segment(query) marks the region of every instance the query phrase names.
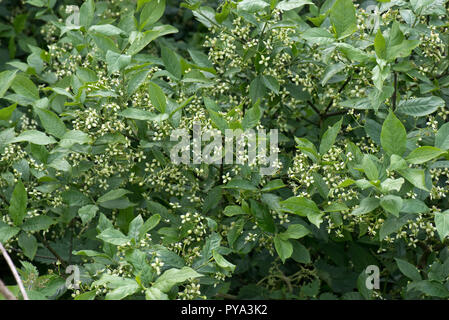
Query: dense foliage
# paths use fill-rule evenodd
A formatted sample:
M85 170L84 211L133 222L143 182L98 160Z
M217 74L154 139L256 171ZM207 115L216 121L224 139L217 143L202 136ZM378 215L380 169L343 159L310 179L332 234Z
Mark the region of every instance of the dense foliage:
M81 1L71 0L0 1L0 240L16 262L30 299L386 299L449 298L449 208L447 195L449 188L449 109L449 6L446 0L377 1L241 0L212 1L136 0ZM261 161L242 164L174 164L170 157L172 131L182 128L192 132L195 122L206 128L279 130L278 160L274 175L260 175ZM366 267L375 265L380 269L380 288L368 288ZM70 265L79 269L80 280L67 288L66 281ZM20 294L5 268L1 275L16 295Z

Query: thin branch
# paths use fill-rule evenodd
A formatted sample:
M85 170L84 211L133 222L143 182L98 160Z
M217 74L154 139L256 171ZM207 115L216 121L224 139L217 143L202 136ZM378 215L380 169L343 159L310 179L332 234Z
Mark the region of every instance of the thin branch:
M392 105L394 111L396 108L397 97L398 83L398 77L397 72L394 72L394 90L392 98Z
M321 113L309 99L307 102L310 107L319 115L321 114Z
M316 123L302 116L299 116L299 118L309 123L310 124L314 125L315 126L319 127L319 124Z
M4 247L0 241L0 251L1 251L11 270L17 283L22 294L24 300L29 300L21 279L14 264L9 256L9 255Z
M73 244L73 229L70 231L72 231L70 236L70 240L69 255L68 263L70 266L72 258ZM73 221L74 220L70 221L73 222Z
M346 86L350 81L352 77L350 76L349 76L340 88L338 92L338 94L342 92ZM328 113L327 112L331 107L334 101L334 99L332 98L324 111L324 114Z
M44 259L51 260L55 262L58 260L54 257L46 256L35 254L35 257L38 258ZM11 248L11 250L15 251L15 252L23 254L23 251L16 248Z
M65 269L67 266L67 262L61 258L57 252L53 249L43 237L36 233L36 236L41 243L57 258L59 262L61 262L62 265Z
M0 278L0 294L1 294L8 300L17 300L17 299L5 285Z
M286 283L289 291L291 294L293 291L293 289L290 279L281 272L281 274L277 275L275 275Z
M237 296L229 294L223 293L218 293L217 292L216 297L226 299L232 300L236 300L237 298Z
M326 118L338 115L346 114L348 112L344 110L341 111L339 111L328 113L323 115L323 118Z

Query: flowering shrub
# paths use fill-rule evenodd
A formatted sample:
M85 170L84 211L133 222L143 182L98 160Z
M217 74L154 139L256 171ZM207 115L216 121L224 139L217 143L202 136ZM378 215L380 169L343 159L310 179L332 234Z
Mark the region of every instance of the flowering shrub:
M30 299L249 299L405 299L449 297L449 207L447 198L449 177L449 130L447 105L449 101L449 13L447 0L377 1L235 0L217 1L188 0L86 1L27 0L21 3L2 1L6 13L0 25L3 61L0 76L0 240L17 263ZM261 175L262 159L244 163L174 163L170 156L173 130L193 132L195 125L224 132L230 129L278 130L278 147L270 151L278 155L271 175ZM378 269L377 285L367 270ZM9 288L19 295L16 285Z

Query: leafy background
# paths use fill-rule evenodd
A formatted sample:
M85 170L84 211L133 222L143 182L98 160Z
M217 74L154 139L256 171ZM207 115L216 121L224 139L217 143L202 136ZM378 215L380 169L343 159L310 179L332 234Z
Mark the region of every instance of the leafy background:
M112 1L3 0L0 5L0 240L13 257L31 299L447 299L449 295L449 214L447 197L449 170L449 132L447 104L449 100L448 5L446 0L378 1L329 0L325 1L290 0L192 1L156 0ZM181 128L191 131L195 122L209 129L279 129L279 159L274 176L260 176L261 160L248 164L204 164L176 165L170 161L171 131ZM369 290L365 284L368 265L380 267L380 289ZM68 265L78 265L81 277L78 289L65 285ZM1 265L1 277L15 295L21 295L6 266ZM74 5L80 9L79 25L69 24Z

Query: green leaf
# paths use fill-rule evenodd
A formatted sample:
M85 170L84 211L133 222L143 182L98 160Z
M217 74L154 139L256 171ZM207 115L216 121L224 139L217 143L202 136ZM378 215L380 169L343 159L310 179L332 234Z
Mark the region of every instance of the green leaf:
M256 126L259 122L262 116L262 113L259 106L259 103L256 103L255 105L246 111L242 121L242 126L244 130L250 129Z
M130 119L149 121L161 122L162 121L168 119L168 114L163 113L161 114L155 114L151 112L145 110L134 108L128 108L126 109L120 113L120 115Z
M212 252L213 257L218 266L219 266L227 271L234 272L236 266L228 261L220 254L214 249Z
M428 115L445 106L445 101L439 97L433 96L429 97L424 97L407 100L400 101L396 110L401 113L406 115L418 117Z
M415 281L407 285L407 290L416 290L421 292L429 296L432 296L441 298L445 298L449 297L449 292L443 284L436 282L428 280L423 280L419 281Z
M145 81L149 73L149 69L144 69L138 71L131 76L128 82L127 89L128 96L129 95L131 95L138 90L138 89Z
M279 83L276 78L270 75L263 75L262 78L262 80L265 86L272 91L277 94L279 93L280 87Z
M38 89L34 83L27 77L21 74L17 75L16 75L12 83L12 88L14 92L27 98L34 101L39 99L39 93Z
M88 291L80 294L75 297L74 300L93 300L95 299L97 290L91 290L93 291Z
M380 28L379 28L376 34L374 42L374 46L377 57L382 59L386 59L386 41L382 34Z
M257 226L264 231L272 233L276 232L275 231L275 225L274 221L273 216L265 205L259 202L252 199L250 199L251 208L251 212L255 218Z
M48 216L43 215L39 215L39 216L32 217L25 220L21 227L24 231L30 232L34 232L44 230L48 230L48 228L52 225L56 224L56 221L52 218Z
M391 234L395 232L398 232L401 228L403 226L408 223L408 221L412 219L414 217L410 214L404 214L399 216L399 218L398 218L394 216L389 216L382 225L379 232L379 239L384 239Z
M121 70L122 69L130 64L131 60L131 55L123 55L110 50L108 50L106 54L106 61L108 68L108 73L111 74Z
M291 197L286 200L281 202L280 203L283 211L289 212L301 216L306 216L309 220L312 223L318 227L322 223L321 217L325 214L321 212L318 207L313 200L308 199L303 197Z
M406 142L407 136L405 128L399 119L390 111L386 119L383 124L381 134L381 144L386 153L390 155L395 154L400 156L405 152L406 148Z
M214 110L213 106L215 105L215 102L209 98L208 97L204 97L204 103L209 114L209 116L212 122L220 131L225 132L225 130L229 128L229 126L227 122L223 116Z
M449 123L446 123L442 125L438 131L435 136L435 147L445 150L449 150Z
M153 288L156 288L165 293L169 292L172 287L178 284L180 284L190 279L193 279L204 276L189 267L184 267L180 269L173 268L166 271L157 279L153 285Z
M321 213L318 207L315 202L311 200L304 197L298 197L294 196L289 198L288 199L281 202L280 203L284 211L290 212L304 217L308 215L309 214L319 214Z
M317 44L321 45L333 43L335 39L331 33L324 29L320 28L309 28L301 35L304 39L312 44Z
M310 158L314 163L318 162L319 157L318 153L314 144L305 138L299 138L295 137L295 140L297 144L297 148L300 150Z
M299 242L297 241L290 241L291 244L292 242L293 248L293 252L291 256L291 258L297 262L306 264L311 262L311 259L310 254L307 248Z
M365 214L371 212L376 209L379 205L380 204L380 200L376 198L367 197L363 199L362 199L359 206L355 209L352 212L353 215L360 215Z
M286 11L298 8L305 6L303 5L312 4L314 3L308 0L282 0L284 1L280 1L276 6L277 9L284 11Z
M151 25L158 21L162 16L164 14L165 8L166 5L165 0L153 0L146 4L145 4L141 12L140 17L140 23L139 30L143 30L146 26Z
M249 89L249 96L254 105L255 104L256 104L259 99L263 99L266 93L266 87L264 83L264 82L260 76L258 76L251 81Z
M272 180L267 183L262 189L261 191L264 192L269 192L275 190L280 189L286 186L281 179L275 179L277 180Z
M357 48L345 43L338 43L338 48L348 59L353 61L362 63L366 63L373 59L373 56L369 54L358 48Z
M362 167L368 179L373 181L378 179L379 175L378 169L376 165L373 161L369 155L364 155L362 162Z
M416 187L423 190L428 191L429 191L426 185L425 178L425 173L423 169L419 169L410 168L406 169L401 169L396 171L401 175L408 181Z
M123 233L118 230L111 228L109 228L100 233L97 237L105 242L120 246L125 245L130 239L123 234Z
M140 236L141 238L147 233L158 225L161 219L161 217L159 214L155 214L146 220L142 227L140 231Z
M324 71L324 74L321 83L322 86L325 86L328 82L333 77L346 68L345 64L339 62L339 63L332 64L328 65Z
M89 222L94 218L96 214L99 209L96 205L88 205L81 207L78 211L78 215L79 215L81 219L83 224L87 224Z
M224 22L229 15L230 11L230 4L229 2L225 2L221 9L221 12L217 12L215 15L215 20L220 24Z
M256 12L260 11L269 6L270 5L266 2L262 0L243 0L239 2L238 1L237 8L239 10L241 10L249 12Z
M382 192L387 193L393 191L400 191L401 188L405 181L403 178L395 179L388 178L381 183L381 188Z
M28 199L26 190L21 180L19 180L15 186L10 201L9 214L16 227L22 225L24 217L26 216L26 211Z
M380 201L380 204L383 209L397 217L398 217L403 205L403 201L401 197L393 195L387 195L383 197L382 197Z
M393 154L392 156L391 154L390 161L389 170L400 170L407 169L408 167L408 165L406 161L401 157L397 155Z
M357 30L357 24L356 11L352 0L337 0L334 4L330 10L330 20L334 31L339 39L349 36Z
M286 231L279 234L281 238L285 240L290 239L298 239L303 237L310 233L310 232L307 228L300 224L292 224L294 225L289 225L287 230Z
M440 156L445 153L445 151L438 148L433 147L429 146L424 146L413 150L405 159L406 160L410 163L413 164L421 164L436 158Z
M1 243L5 244L8 240L15 236L20 230L20 228L16 227L12 227L7 225L4 225L0 226L0 243Z
M130 191L123 189L116 189L108 192L102 196L98 198L97 202L100 203L113 200L118 199L127 194L131 193Z
M115 289L107 293L105 297L105 300L120 300L137 292L140 288L138 283L133 279L126 279L125 277Z
M100 25L94 25L89 28L88 31L92 33L98 33L107 36L117 36L123 34L125 34L125 32L119 28L113 25L109 24L104 24Z
M245 223L245 219L243 218L239 219L235 222L235 223L229 230L227 234L227 238L229 246L232 248L236 240L241 236Z
M418 281L422 280L422 278L417 268L408 262L404 260L397 258L395 258L397 265L399 269L405 276L414 281Z
M343 119L342 117L340 120L331 127L327 129L322 138L321 141L319 149L320 154L323 155L328 151L330 150L334 143L341 128L341 127Z
M225 215L231 217L237 215L243 215L247 214L243 209L241 206L235 205L230 205L226 207L223 212Z
M182 75L182 70L180 61L178 57L175 52L169 48L165 46L161 48L161 54L164 65L167 71L168 71L178 79L180 79Z
M23 132L18 136L14 138L11 142L15 143L18 142L28 142L39 145L44 145L56 143L56 140L53 138L48 136L44 133L36 130L29 130Z
M77 130L70 130L72 131L67 131L63 136L59 144L61 147L65 148L69 148L73 146L75 144L81 144L79 145L90 143L92 142L92 140L89 136L89 135L81 131Z
M86 0L82 5L80 9L80 22L81 26L87 27L90 26L93 20L95 12L95 5L94 0Z
M12 115L13 111L16 109L17 105L17 103L14 103L8 107L0 109L0 120L9 120Z
M204 201L203 206L203 210L202 208L203 213L206 213L212 209L217 207L222 198L222 189L220 186L216 186L209 191Z
M429 209L426 204L422 201L418 199L403 199L403 206L401 210L402 212L407 213L419 214L420 213L428 213Z
M156 84L150 81L149 86L149 94L151 102L161 113L165 113L166 106L167 104L166 97L162 89Z
M143 33L139 33L133 41L129 47L126 52L127 54L132 56L138 53L143 49L151 42L161 36L161 33L157 31L153 29L154 30L150 30ZM172 33L177 32L177 29L173 27L171 34Z
M233 179L224 186L222 186L222 188L229 189L238 189L246 191L254 191L258 190L252 183L246 180L238 179Z
M140 241L141 237L139 236L144 235L140 232L144 224L142 216L140 214L132 220L129 224L128 229L128 237L137 241Z
M4 95L9 88L12 84L13 83L16 76L17 71L13 71L7 70L0 73L0 98L3 98Z
M293 245L287 240L283 240L280 235L276 235L274 239L274 242L275 248L279 256L284 264L286 259L290 258L293 252Z
M164 293L160 290L157 288L150 287L152 288L148 288L145 293L146 300L169 300L169 299L168 295Z
M64 123L56 114L49 110L43 109L35 108L35 112L39 117L44 128L46 132L58 138L62 138L64 134L65 134L67 130L65 125Z
M400 28L400 24L396 21L394 21L390 30L387 41L386 46L386 61L393 61L397 58L404 58L410 55L412 50L419 45L419 40L406 40Z
M33 260L37 251L38 246L36 238L32 235L30 235L24 232L23 232L19 235L18 242L18 243L21 249L22 247L23 253L24 255L31 260Z
M449 210L445 210L447 211L440 212L436 212L435 215L435 225L441 240L442 242L449 234Z

